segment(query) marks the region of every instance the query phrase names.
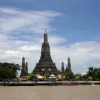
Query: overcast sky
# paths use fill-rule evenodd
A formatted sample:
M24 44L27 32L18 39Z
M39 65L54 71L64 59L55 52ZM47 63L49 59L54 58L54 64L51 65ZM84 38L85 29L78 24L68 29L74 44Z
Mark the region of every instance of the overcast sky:
M63 60L65 69L67 65L67 60L69 56L71 60L72 70L74 73L78 73L87 72L88 68L91 66L98 68L100 67L100 0L0 0L0 62L13 62L17 64L17 63L21 65L22 63L22 57L24 56L26 61L28 62L28 69L30 74L33 70L36 64L39 60L41 55L41 48L43 40L43 35L46 28L48 35L48 39L50 46L51 56L54 63L56 63L56 67L60 70L61 70L61 63Z

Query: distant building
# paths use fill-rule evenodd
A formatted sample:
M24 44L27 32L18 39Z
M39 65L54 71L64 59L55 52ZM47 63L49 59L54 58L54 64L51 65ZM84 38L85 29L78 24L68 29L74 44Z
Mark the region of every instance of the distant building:
M48 41L48 35L45 30L44 36L44 40L42 44L41 52L41 56L39 61L40 62L36 63L36 65L33 71L32 70L33 75L34 73L35 75L38 70L41 74L41 75L48 74L56 74L57 70L55 63L54 64L50 54L50 47Z
M71 62L69 57L68 56L68 61L67 66L65 70L65 72L72 72L71 67Z
M26 62L25 64L25 58L23 56L22 61L22 67L20 77L27 76L28 74L28 63Z
M61 66L62 64L61 68L61 72L64 73L65 72L64 67L64 62L62 62Z

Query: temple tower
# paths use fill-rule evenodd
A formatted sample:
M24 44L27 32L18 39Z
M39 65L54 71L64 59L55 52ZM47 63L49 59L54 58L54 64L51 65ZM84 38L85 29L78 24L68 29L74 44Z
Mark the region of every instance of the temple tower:
M72 72L71 67L71 62L69 57L68 56L68 61L67 66L65 72Z
M62 63L61 66L62 64L61 70L63 74L64 72L64 62L62 62Z
M28 75L28 63L26 61L26 72Z
M41 55L40 59L38 63L36 63L36 65L33 71L31 72L35 74L38 70L42 75L47 74L53 74L51 73L56 74L57 70L55 63L53 63L50 53L50 47L48 41L48 33L47 35L46 30L44 34L44 39L42 45L41 51Z
M22 67L20 77L27 76L28 74L28 66L27 61L25 64L25 57L23 57L22 60Z

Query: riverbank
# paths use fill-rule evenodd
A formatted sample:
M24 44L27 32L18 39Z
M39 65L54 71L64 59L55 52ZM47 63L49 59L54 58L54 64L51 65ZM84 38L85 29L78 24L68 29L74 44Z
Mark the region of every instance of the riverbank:
M7 86L38 86L43 85L43 86L47 85L54 86L59 86L63 85L67 86L80 85L100 85L100 82L98 81L73 81L75 82L71 81L52 81L54 82L48 81L24 81L22 82L0 82L0 85L4 86L2 85Z

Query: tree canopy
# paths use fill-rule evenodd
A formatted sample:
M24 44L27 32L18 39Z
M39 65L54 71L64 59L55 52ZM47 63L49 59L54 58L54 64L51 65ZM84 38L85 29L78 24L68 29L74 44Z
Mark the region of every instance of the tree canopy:
M0 63L0 78L4 79L5 78L15 78L18 70L20 70L20 65L18 64L11 63L3 62L5 63Z
M74 74L71 72L67 72L62 75L65 76L65 79L69 80L74 78Z
M92 80L96 81L94 80L100 80L100 68L97 68L89 67L87 74L90 78L91 75L92 79Z

